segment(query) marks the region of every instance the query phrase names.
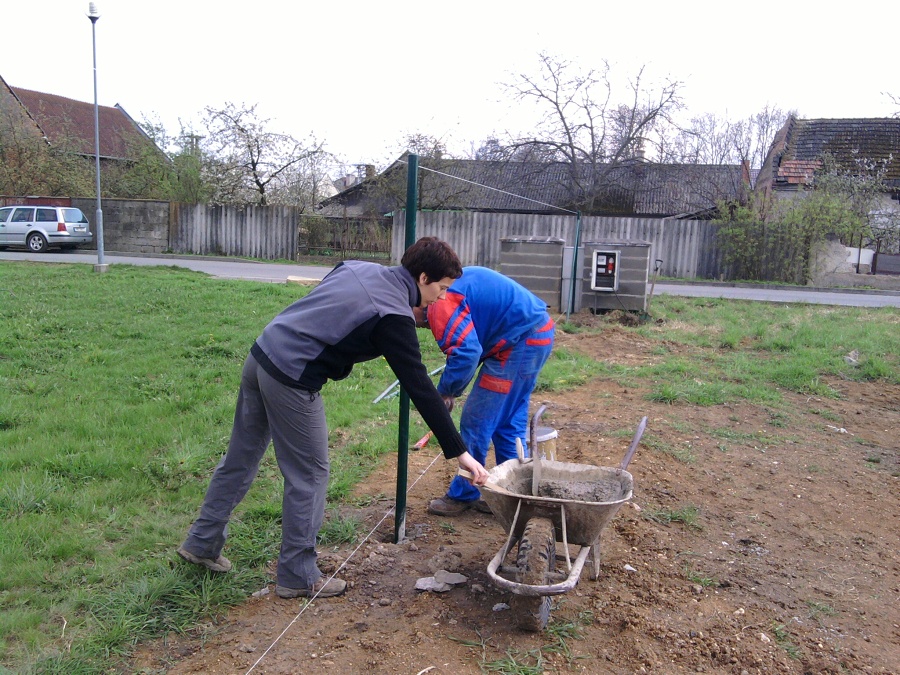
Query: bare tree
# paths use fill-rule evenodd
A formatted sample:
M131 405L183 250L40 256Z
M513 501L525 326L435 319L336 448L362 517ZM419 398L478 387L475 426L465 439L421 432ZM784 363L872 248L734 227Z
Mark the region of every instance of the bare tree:
M789 115L779 108L767 105L758 113L736 121L710 114L693 117L687 126L682 127L674 125L666 129L658 136L657 155L662 162L721 165L746 163L750 168L761 168L776 134Z
M472 149L468 154L471 159L487 161L503 162L507 161L526 162L551 162L558 161L558 155L551 146L532 143L515 143L507 145L496 137L490 137L478 144L472 144Z
M646 87L643 67L629 80L626 91L621 98L613 88L608 61L599 69L582 70L571 62L541 52L539 56L540 69L536 75L520 74L505 88L517 101L536 104L542 115L534 135L513 139L506 147L510 158L533 157L565 163L568 168L569 206L590 213L599 203L608 176L625 160L640 156L648 139L655 135L657 126L668 120L670 115L681 106L680 93L683 83L669 79L657 87Z
M687 128L670 127L671 133L662 132L659 137L656 153L661 162L673 163L706 164L718 165L738 162L734 151L742 141L743 129L731 121L710 113L691 118Z
M506 148L497 137L489 137L478 143L472 142L467 155L470 159L482 161L494 161L507 159Z
M401 142L406 152L416 154L421 158L440 160L447 155L447 149L445 139L436 137L420 132L414 132L406 135Z
M456 199L468 193L473 189L471 184L450 178L444 174L449 171L459 171L459 162L448 156L446 146L443 139L420 132L413 132L405 136L399 144L402 149L397 152L401 163L406 161L407 154L416 154L419 158L419 177L418 188L420 207L429 209L452 208ZM373 213L384 213L391 210L405 208L407 193L407 172L396 167L366 181L366 190Z
M304 143L286 134L271 132L267 127L269 120L260 119L256 113L256 105L250 106L227 103L223 109L205 108L205 121L207 134L203 141L206 178L215 188L214 201L230 203L268 204L271 194L287 188L287 179L291 169L322 151L322 144L311 137Z

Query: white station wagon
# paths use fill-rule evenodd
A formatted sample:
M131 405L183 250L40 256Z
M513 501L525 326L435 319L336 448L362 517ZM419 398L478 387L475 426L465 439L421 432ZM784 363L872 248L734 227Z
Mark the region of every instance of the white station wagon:
M80 244L91 244L92 238L87 218L79 208L70 207L13 205L0 208L0 248L7 246L23 246L33 252L45 252L50 247L74 248Z

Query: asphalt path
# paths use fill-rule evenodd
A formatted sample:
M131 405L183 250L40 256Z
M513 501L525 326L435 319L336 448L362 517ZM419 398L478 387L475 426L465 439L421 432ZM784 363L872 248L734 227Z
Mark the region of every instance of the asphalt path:
M104 263L110 265L161 266L175 266L205 273L218 278L229 279L240 279L276 283L285 283L289 277L301 279L320 280L331 270L332 266L319 266L271 263L228 258L201 256L185 256L161 254L155 255L104 253ZM24 260L42 263L80 263L96 265L98 261L98 254L81 251L54 252L39 254L8 250L0 252L0 260Z
M653 294L692 297L714 297L768 302L821 304L866 307L900 307L900 291L882 291L863 289L833 289L745 284L690 282L656 283ZM261 262L218 257L157 254L123 254L106 252L104 256L104 263L111 265L162 266L175 266L205 273L217 278L250 280L273 283L284 283L290 280L321 280L330 270L332 266L322 266ZM77 251L54 252L40 254L8 250L0 252L0 260L14 260L53 263L98 264L97 252Z

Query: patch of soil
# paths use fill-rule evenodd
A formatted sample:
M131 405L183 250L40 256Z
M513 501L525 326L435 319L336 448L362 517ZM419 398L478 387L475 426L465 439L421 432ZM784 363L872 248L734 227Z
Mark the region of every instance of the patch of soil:
M345 673L449 675L524 671L500 670L501 658L533 666L541 649L543 673L716 673L736 675L869 673L879 675L900 672L900 452L900 387L832 381L841 399L821 399L783 393L790 405L777 411L747 403L700 407L649 402L644 389L595 379L574 391L536 394L532 407L547 403L542 423L558 429L557 459L593 465L618 466L641 417L649 416L647 431L628 469L635 479L634 497L602 531L600 577L592 582L589 562L573 591L554 598L550 622L579 625L579 638L518 631L507 606L511 597L492 583L485 569L508 535L492 516L471 510L456 518L433 517L425 511L429 500L444 493L456 463L436 459L436 445L411 453L406 539L395 546L390 508L396 468L387 460L357 491L375 499L362 513L374 534L348 561L340 575L352 585L345 596L304 604L269 594L248 599L202 639L178 635L140 647L132 670L147 673ZM652 362L654 344L612 325L599 334L559 335L558 343L612 364ZM469 580L444 593L415 591L416 581L441 569L464 574ZM322 555L323 570L335 570L354 549L350 547Z

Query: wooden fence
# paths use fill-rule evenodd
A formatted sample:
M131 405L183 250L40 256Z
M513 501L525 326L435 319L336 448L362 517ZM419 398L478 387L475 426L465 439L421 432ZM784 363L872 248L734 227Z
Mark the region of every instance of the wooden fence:
M213 254L271 259L296 259L303 242L299 234L311 224L298 209L287 207L238 207L172 204L169 211L169 249L175 253ZM681 278L718 278L722 273L721 257L716 246L716 226L707 221L596 217L582 217L580 239L583 245L613 241L645 241L651 244L650 261L662 260L660 275ZM457 252L464 264L498 268L500 264L500 241L509 238L554 238L564 240L567 247L573 245L577 223L574 216L442 211L417 213L417 236L437 236L449 242ZM391 259L397 263L402 255L405 238L405 211L395 212L390 242L367 234L367 254L378 253L370 247L390 249ZM379 224L367 223L365 228L354 222L354 232L373 228L380 229ZM350 248L360 248L355 242Z
M268 206L249 206L241 208L229 206L188 205L172 203L169 212L169 247L174 253L212 254L250 257L273 260L278 259L294 260L297 256L300 210L292 207Z
M588 216L582 218L579 240L584 245L614 241L642 241L650 243L651 268L655 267L655 260L662 260L659 274L670 277L714 279L723 275L721 254L716 243L716 226L707 221L641 218L624 218ZM500 263L500 241L509 238L548 238L563 239L567 248L574 245L577 224L575 216L568 216L446 211L442 212L418 212L416 236L436 236L450 243L464 264L498 268ZM402 254L405 241L405 213L401 211L394 215L391 256L396 263Z

